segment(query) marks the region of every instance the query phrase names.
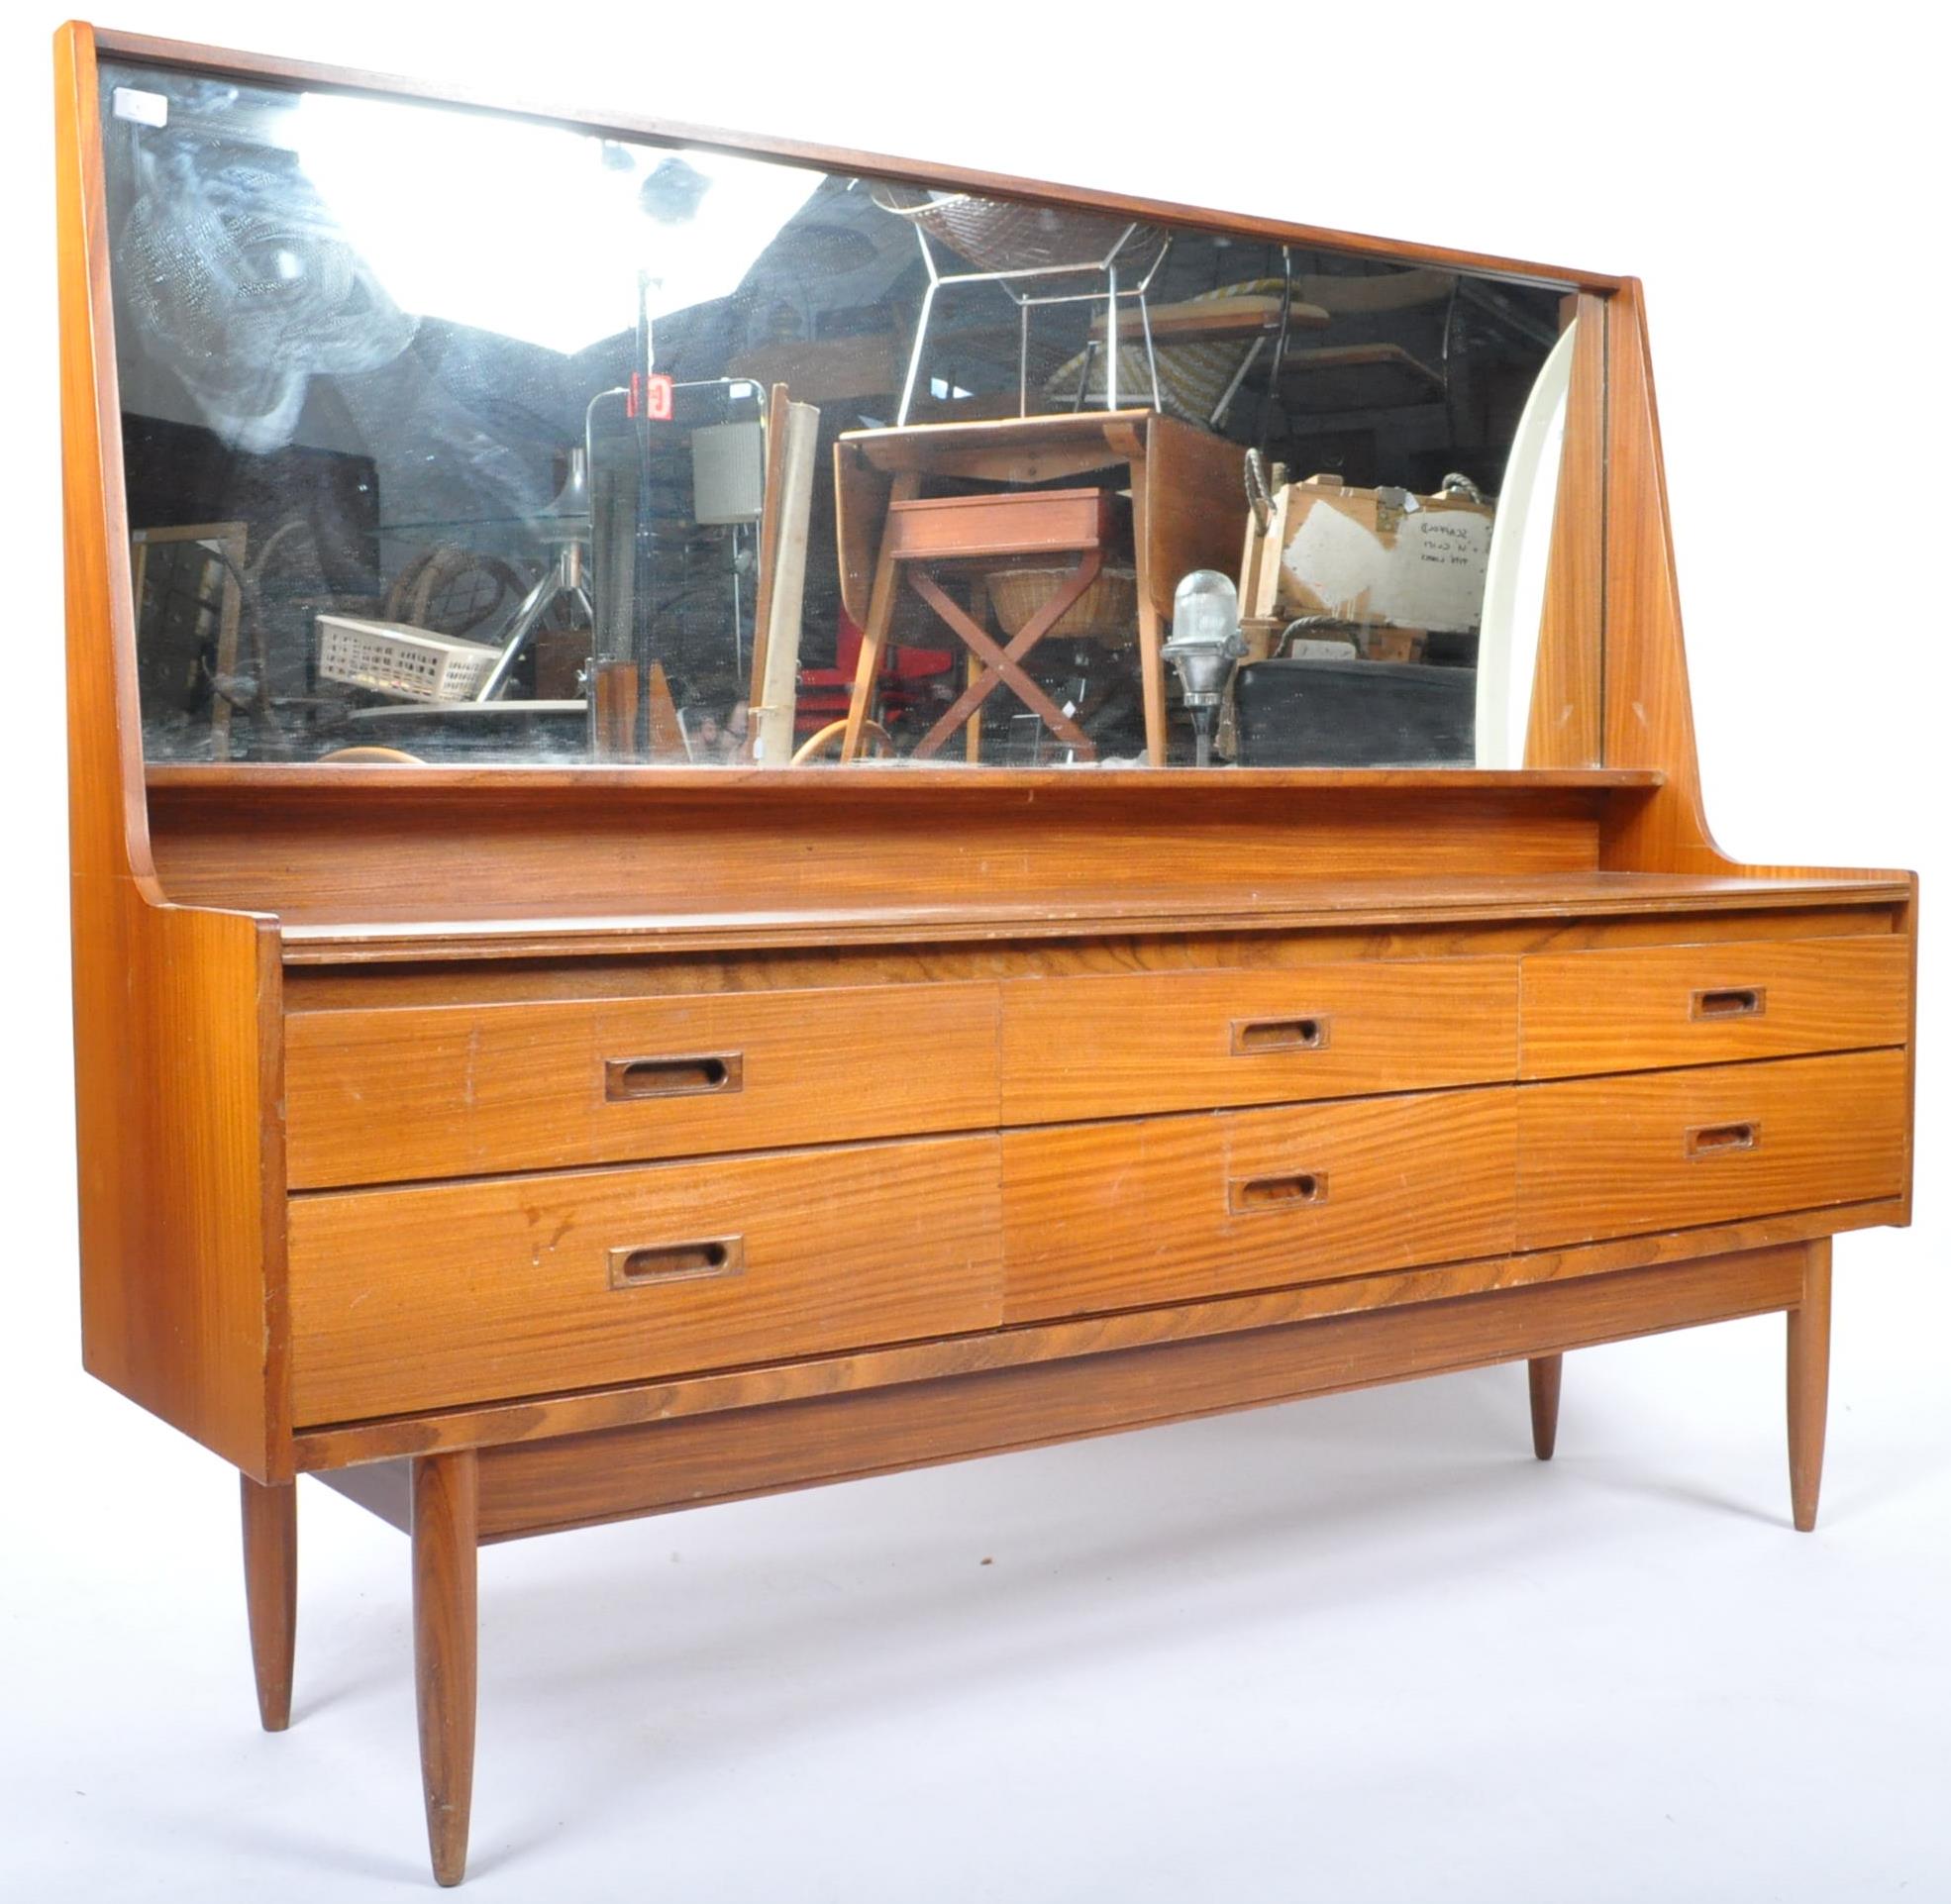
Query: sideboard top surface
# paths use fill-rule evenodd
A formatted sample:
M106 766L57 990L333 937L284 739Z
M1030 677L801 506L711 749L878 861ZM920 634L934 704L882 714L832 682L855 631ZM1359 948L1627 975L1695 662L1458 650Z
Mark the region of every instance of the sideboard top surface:
M1066 902L907 904L730 913L662 912L610 918L287 921L282 934L284 960L291 965L525 957L713 950L777 949L1074 938L1136 933L1291 932L1373 925L1564 919L1695 910L1738 911L1811 905L1900 905L1910 897L1907 882L1884 876L1820 875L1778 877L1592 871L1433 880L1338 879L1268 894L1229 890L1111 895Z

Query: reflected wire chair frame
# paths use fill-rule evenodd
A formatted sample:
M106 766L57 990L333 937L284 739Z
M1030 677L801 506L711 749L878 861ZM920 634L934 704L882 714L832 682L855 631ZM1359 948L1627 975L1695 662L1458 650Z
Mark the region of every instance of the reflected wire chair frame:
M1137 301L1152 391L1151 409L1164 410L1147 302L1150 288L1172 247L1173 237L1138 219L1128 222L1105 252L1072 262L971 271L943 271L923 227L909 217L928 276L896 419L897 428L907 426L937 293L953 287L994 283L1016 305L1019 317L1019 416L1028 416L1028 357L1031 310L1047 306L1102 302L1106 309L1107 337L1113 346L1106 351L1105 409L1118 409L1117 312L1120 298ZM1102 276L1105 289L1038 294L1014 286L1091 276ZM1119 283L1120 261L1140 266L1135 282ZM1146 248L1156 243L1148 263L1133 242L1137 238ZM877 200L896 216L910 217L907 212Z
M582 443L571 447L571 472L562 494L532 519L543 542L555 551L511 618L500 641L500 651L470 699L483 703L498 700L518 659L542 621L558 599L565 597L580 605L593 637L598 621L585 570L593 563L594 529L588 484L595 466L595 416L599 406L629 403L631 390L619 386L597 392L585 407ZM671 384L671 393L722 387L732 400L745 395L756 404L763 425L766 399L764 386L751 377L727 376ZM734 580L734 644L737 651L739 609L736 574Z

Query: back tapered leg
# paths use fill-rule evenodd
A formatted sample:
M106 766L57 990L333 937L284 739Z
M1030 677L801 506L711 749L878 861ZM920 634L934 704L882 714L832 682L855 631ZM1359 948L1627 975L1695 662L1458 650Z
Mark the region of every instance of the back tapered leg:
M1531 1357L1528 1363L1529 1394L1534 1451L1539 1460L1551 1460L1554 1452L1558 1425L1563 1364L1563 1353Z

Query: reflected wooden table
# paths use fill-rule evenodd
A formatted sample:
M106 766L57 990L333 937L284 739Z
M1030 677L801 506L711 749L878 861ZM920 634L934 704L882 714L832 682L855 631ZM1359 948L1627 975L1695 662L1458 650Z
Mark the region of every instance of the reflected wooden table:
M837 538L843 604L864 635L842 752L842 761L855 759L901 582L886 531L890 503L919 497L930 479L975 479L1013 485L1039 484L1105 470L1127 469L1132 508L1145 732L1149 765L1165 764L1167 737L1161 646L1174 591L1184 574L1199 567L1235 574L1245 532L1244 449L1200 429L1150 410L1117 410L846 432L834 445Z

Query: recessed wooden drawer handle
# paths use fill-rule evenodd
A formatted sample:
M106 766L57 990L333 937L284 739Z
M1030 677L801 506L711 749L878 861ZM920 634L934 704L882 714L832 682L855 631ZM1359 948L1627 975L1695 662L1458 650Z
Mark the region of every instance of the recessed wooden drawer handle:
M1229 1207L1236 1215L1288 1209L1321 1203L1327 1198L1328 1184L1325 1172L1305 1171L1277 1175L1236 1179L1229 1184Z
M1240 1020L1233 1021L1231 1049L1234 1054L1322 1050L1328 1047L1331 1022L1330 1016L1322 1014L1306 1014L1284 1019Z
M613 1102L675 1096L741 1091L743 1078L742 1052L734 1052L608 1059L605 1066L606 1097Z
M668 1244L613 1249L608 1257L610 1287L622 1288L661 1283L742 1275L746 1265L743 1235L735 1235Z
M1688 1157L1696 1159L1755 1150L1759 1145L1761 1133L1759 1124L1756 1120L1691 1129L1687 1135L1686 1150Z
M1766 1008L1766 989L1758 987L1706 989L1694 991L1692 996L1691 1016L1695 1020L1716 1020L1746 1016L1762 1016Z

